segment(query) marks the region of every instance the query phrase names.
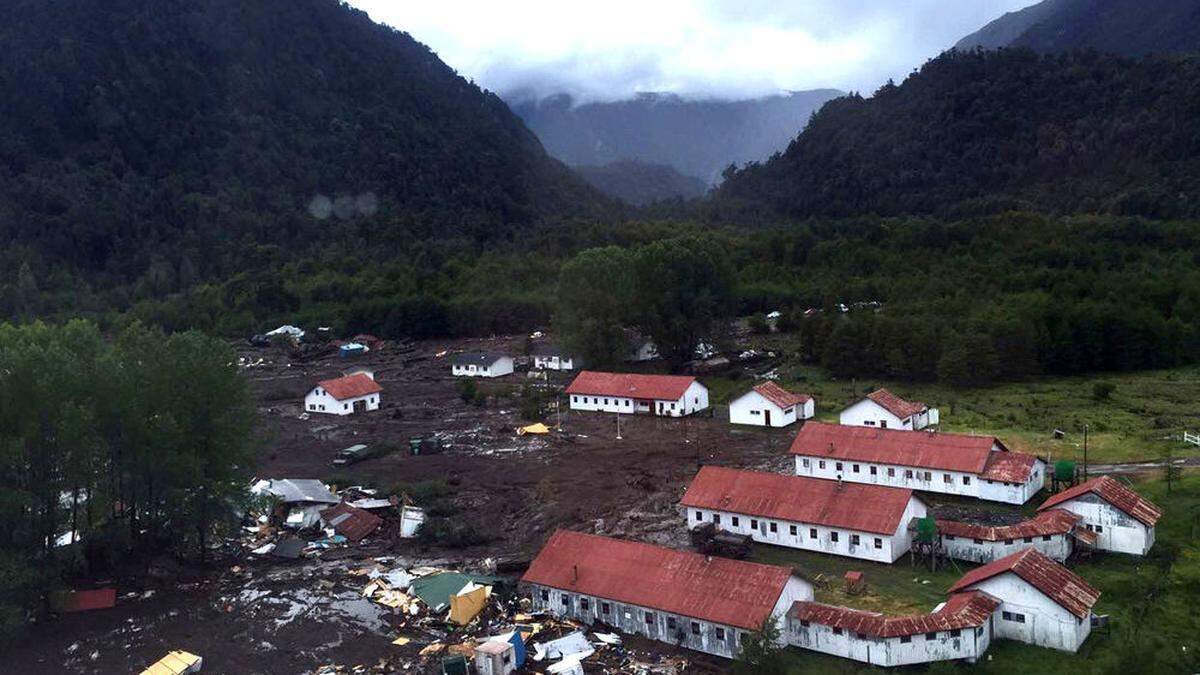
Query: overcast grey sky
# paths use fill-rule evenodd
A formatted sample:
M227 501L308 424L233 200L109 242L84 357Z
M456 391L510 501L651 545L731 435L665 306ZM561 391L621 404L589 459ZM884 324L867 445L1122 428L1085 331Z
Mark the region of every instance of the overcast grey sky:
M527 88L541 95L564 91L589 99L620 99L641 91L670 91L689 96L747 97L788 90L828 87L869 93L891 77L898 82L917 66L1001 14L1032 4L1035 0L613 0L603 2L566 0L349 0L376 20L406 31L435 50L447 64L482 86L502 94Z

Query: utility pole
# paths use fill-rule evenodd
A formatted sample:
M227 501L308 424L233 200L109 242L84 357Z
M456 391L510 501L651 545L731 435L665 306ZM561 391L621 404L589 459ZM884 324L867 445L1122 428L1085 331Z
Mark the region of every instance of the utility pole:
M562 432L561 415L561 397L556 394L555 406L556 412L556 430Z
M1088 479L1088 443L1089 427L1086 423L1084 426L1083 462L1083 479L1086 483Z
M622 440L620 429L620 414L619 411L616 415L616 425L617 429L616 438L618 440Z

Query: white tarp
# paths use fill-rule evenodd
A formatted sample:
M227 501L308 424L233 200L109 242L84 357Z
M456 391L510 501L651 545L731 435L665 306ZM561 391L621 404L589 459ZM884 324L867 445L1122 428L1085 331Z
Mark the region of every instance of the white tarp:
M285 324L277 328L266 333L267 336L286 335L299 339L305 335L305 331L295 326Z
M559 658L574 658L581 660L593 654L595 650L586 638L583 632L577 631L546 643L534 643L535 654L533 658L536 661L542 661L548 658L552 659Z

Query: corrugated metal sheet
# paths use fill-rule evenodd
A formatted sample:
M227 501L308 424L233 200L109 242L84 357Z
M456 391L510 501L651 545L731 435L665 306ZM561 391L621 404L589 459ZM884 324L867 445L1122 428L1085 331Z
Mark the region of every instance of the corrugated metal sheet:
M1062 509L1052 509L1037 514L1033 518L1013 525L1003 526L989 526L972 523L942 520L936 521L939 534L992 541L1013 540L1022 538L1070 533L1081 519L1081 516Z
M913 490L811 478L706 466L701 469L685 492L681 504L686 507L725 511L768 518L851 529L889 535L897 531Z
M351 541L356 542L360 541L376 529L382 524L382 519L366 510L355 507L344 502L321 511L321 518L328 526L332 526L337 534L341 534Z
M373 378L363 372L330 380L319 381L318 386L324 389L337 400L346 400L380 392L382 388Z
M1012 572L1068 611L1081 618L1086 617L1100 596L1100 592L1071 571L1031 547L968 572L950 588L950 592L963 590L992 577L1008 572Z
M788 391L774 382L768 381L753 387L753 390L780 408L787 408L807 402L810 398L808 395L795 393Z
M797 435L790 449L791 454L954 471L976 474L983 472L991 455L993 444L1003 447L995 437L897 430L808 422Z
M648 544L560 530L551 536L523 577L523 581L727 625L756 630L773 609L792 574L789 568L734 560L675 550Z
M989 455L984 470L979 476L985 479L1009 483L1023 483L1029 479L1033 466L1037 460L1036 456L1014 452L994 452Z
M852 631L872 637L887 638L941 631L958 630L982 626L1000 604L997 600L979 591L954 594L936 611L926 615L910 615L889 617L876 613L813 602L795 602L789 614L791 618Z
M881 388L867 395L866 398L876 403L902 420L926 410L927 406L924 402L908 401L887 390Z
M1152 527L1162 515L1162 509L1118 481L1108 476L1100 476L1058 493L1046 500L1038 510L1047 509L1089 492L1095 493L1109 503L1146 525Z
M689 376L676 376L582 371L566 390L566 394L581 394L633 398L637 399L677 401L696 379Z

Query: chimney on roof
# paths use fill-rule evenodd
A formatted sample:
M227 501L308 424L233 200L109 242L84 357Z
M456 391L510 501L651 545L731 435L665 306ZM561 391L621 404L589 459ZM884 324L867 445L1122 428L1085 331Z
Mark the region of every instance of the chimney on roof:
M579 579L578 567L577 563L576 565L573 565L573 583L577 583Z
M706 555L705 558L705 562L707 563L711 563L712 561L712 556L710 555Z
M841 474L838 474L837 479L835 491L839 491L842 489L843 483L842 477Z

